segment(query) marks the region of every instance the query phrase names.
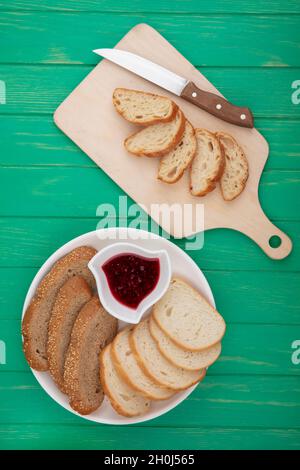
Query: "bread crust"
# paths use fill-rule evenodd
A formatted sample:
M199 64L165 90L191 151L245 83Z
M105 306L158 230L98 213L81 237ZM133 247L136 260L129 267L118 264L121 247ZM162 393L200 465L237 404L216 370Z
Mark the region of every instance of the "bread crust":
M199 129L195 129L195 133L197 137L197 131L203 131L207 132L210 136L218 145L220 153L220 160L218 168L218 170L214 176L207 181L207 186L204 190L196 192L192 191L192 183L191 178L192 180L191 171L190 174L190 190L192 195L198 197L202 197L206 195L215 189L218 181L220 180L224 171L225 165L225 155L223 147L220 145L220 141L219 140L214 133L211 132L206 129L201 129L197 128Z
M122 334L121 330L115 338L111 345L111 352L114 364L117 370L124 382L141 394L146 398L156 401L166 400L170 398L174 393L174 391L164 386L159 386L166 390L170 390L170 395L162 398L154 395L146 391L140 387L134 382L131 379L129 375L124 369L121 364L119 360L118 355L116 351L116 343L118 336Z
M185 127L185 117L182 111L179 108L178 112L180 113L180 125L178 129L177 133L169 144L164 150L152 152L147 152L143 151L137 152L133 152L128 149L128 140L136 136L140 131L134 133L128 136L124 141L124 145L126 150L130 153L136 156L141 157L147 157L152 158L161 157L165 155L175 148L180 141L182 137Z
M220 184L221 191L223 199L226 201L231 201L238 197L243 191L246 185L249 175L249 168L248 161L242 148L238 143L234 137L230 134L223 132L217 132L215 135L219 141L220 145L223 151L224 157L224 171L225 169L226 162L225 153L225 149L221 141L222 136L223 137L231 139L239 149L241 153L241 157L244 162L247 166L247 171L244 177L240 182L241 186L241 190L234 196L229 198L225 195L223 191L222 184ZM222 178L223 173L223 171L221 176Z
M155 303L152 313L155 321L164 333L178 346L189 351L204 351L214 346L221 341L225 334L226 330L226 324L223 318L215 308L207 301L205 297L200 294L194 287L190 286L187 282L182 279L178 277L175 277L171 280L182 282L190 287L194 291L195 295L201 298L207 303L217 316L219 316L224 326L224 330L222 336L212 343L202 348L193 348L181 342L175 337L170 334L164 327L158 319L156 315L156 311L157 307Z
M87 267L88 262L97 252L93 247L85 246L76 248L56 262L42 280L37 288L35 293L25 313L22 323L23 347L24 354L28 363L33 369L41 371L46 371L49 367L46 355L46 341L44 347L44 356L41 351L38 352L35 343L35 335L33 330L40 317L40 310L43 306L43 302L47 299L48 292L50 288L59 289L66 280L74 274L84 274L74 271L68 274L68 267L82 259L86 260L85 273L84 277L88 281L92 288L96 285L92 274ZM52 306L48 313L48 322L50 318ZM53 304L55 297L48 300ZM48 323L45 323L44 328L48 329ZM47 338L47 331L44 331L44 334Z
M155 94L154 93L146 92L139 90L132 89L128 89L120 87L114 90L112 98L113 104L115 108L119 115L123 117L127 121L144 127L162 122L169 122L173 120L178 110L178 106L175 102L168 98L164 96ZM169 100L171 104L171 113L167 117L163 118L158 118L150 120L146 122L141 122L137 120L132 119L132 120L126 118L124 114L117 104L117 99L115 95L119 90L127 92L128 91L140 94L154 97L158 97L164 100Z

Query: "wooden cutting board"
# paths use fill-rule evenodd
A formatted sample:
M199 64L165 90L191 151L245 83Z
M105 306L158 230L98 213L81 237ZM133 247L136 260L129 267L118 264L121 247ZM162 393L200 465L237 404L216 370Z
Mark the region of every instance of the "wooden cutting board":
M281 259L287 256L292 248L291 240L268 219L261 208L258 196L258 187L261 174L267 159L269 150L267 142L257 130L238 127L222 121L189 103L112 63L103 59L57 109L54 115L54 120L58 127L67 135L135 201L143 206L147 213L170 234L178 238L191 235L203 229L228 228L240 231L255 241L269 257L276 259ZM165 184L157 180L158 159L133 157L125 151L123 144L124 139L138 128L119 117L112 104L112 92L117 87L122 87L148 91L169 96L181 107L187 117L195 127L203 127L213 131L223 131L231 133L242 145L249 161L249 178L244 192L234 201L226 202L222 199L219 188L202 198L194 197L189 193L189 176L188 172L176 183L172 185ZM191 80L200 88L221 95L213 85L167 41L153 28L145 24L139 24L126 34L116 47L138 54L168 68L178 74ZM192 207L192 214L196 214L197 205L204 204L204 227L200 217L193 216L193 226L182 222L170 223L153 213L153 204L180 204L182 208ZM281 245L275 249L270 246L269 241L273 235L281 238ZM105 47L105 44L95 44L95 47Z

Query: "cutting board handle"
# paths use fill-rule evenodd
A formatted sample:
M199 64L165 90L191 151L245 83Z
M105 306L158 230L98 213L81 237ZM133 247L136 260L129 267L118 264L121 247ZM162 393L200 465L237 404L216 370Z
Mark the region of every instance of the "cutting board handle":
M255 241L270 258L278 260L282 259L288 256L292 249L292 242L290 238L270 221L263 211L259 204L255 211L249 214L249 224L243 226L241 231L241 227L238 229Z

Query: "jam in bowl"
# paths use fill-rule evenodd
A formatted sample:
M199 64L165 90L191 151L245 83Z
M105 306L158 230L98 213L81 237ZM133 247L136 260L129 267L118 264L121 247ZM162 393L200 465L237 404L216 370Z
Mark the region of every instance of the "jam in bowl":
M145 312L164 295L170 283L171 277L171 267L168 254L165 250L151 251L131 243L122 243L116 242L100 250L89 263L89 268L95 277L100 300L105 309L111 314L117 318L128 323L138 323Z

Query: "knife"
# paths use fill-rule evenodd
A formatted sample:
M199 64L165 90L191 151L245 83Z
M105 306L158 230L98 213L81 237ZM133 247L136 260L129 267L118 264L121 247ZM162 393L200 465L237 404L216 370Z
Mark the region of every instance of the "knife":
M95 49L93 52L155 84L192 103L200 108L221 119L228 122L242 127L253 128L254 126L252 113L248 107L239 107L234 105L220 96L210 92L200 89L191 81L178 75L171 71L140 56L126 51L115 49L104 48L102 49Z

